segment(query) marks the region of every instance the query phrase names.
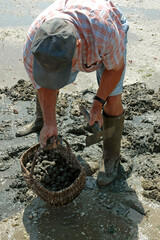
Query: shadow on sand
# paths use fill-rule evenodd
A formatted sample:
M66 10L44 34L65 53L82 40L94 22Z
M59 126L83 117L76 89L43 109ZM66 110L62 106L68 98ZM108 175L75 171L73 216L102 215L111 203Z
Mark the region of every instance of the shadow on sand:
M29 235L31 240L45 240L49 239L56 240L112 240L138 240L138 225L142 220L144 216L144 210L142 205L138 198L136 193L133 189L129 187L125 178L123 167L121 166L118 177L116 179L111 185L103 189L96 188L96 180L92 177L87 177L87 181L85 189L81 193L79 197L72 202L60 208L54 208L38 198L34 199L29 206L27 206L24 212L23 219L24 225Z

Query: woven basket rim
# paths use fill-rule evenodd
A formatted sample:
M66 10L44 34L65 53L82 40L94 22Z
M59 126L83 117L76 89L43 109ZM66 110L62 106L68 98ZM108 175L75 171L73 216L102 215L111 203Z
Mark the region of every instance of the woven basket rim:
M73 153L71 153L74 158L74 161L79 168L80 172L79 176L77 177L71 185L61 190L57 191L51 191L45 188L37 178L35 178L35 175L31 175L31 174L24 165L24 160L27 156L27 155L33 151L35 151L41 145L38 143L32 146L23 153L20 159L20 162L23 175L25 180L36 194L44 200L48 202L51 203L53 199L56 203L56 199L57 197L57 205L59 200L60 201L61 196L65 196L65 194L67 199L67 195L71 195L68 199L72 198L73 199L67 201L69 202L75 198L77 196L71 196L77 192L79 192L80 193L84 187L86 182L86 176L85 171L81 165L78 161L76 157ZM47 198L48 196L49 200L49 201L46 200L45 197ZM77 187L78 187L79 185L79 189L73 189ZM61 206L65 204L60 204ZM52 204L52 205L56 205L56 204ZM39 192L40 190L41 192L41 193ZM79 195L78 193L77 197ZM65 205L67 203L66 201Z

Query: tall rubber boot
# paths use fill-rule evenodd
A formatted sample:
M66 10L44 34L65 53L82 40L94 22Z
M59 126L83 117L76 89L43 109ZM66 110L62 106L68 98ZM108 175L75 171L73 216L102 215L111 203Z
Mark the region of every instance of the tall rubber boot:
M43 116L41 108L38 97L38 94L36 94L36 116L34 120L30 123L18 129L17 134L16 132L16 137L19 137L24 136L30 134L34 132L36 132L40 131L43 126Z
M100 171L97 177L97 185L101 187L102 186L106 186L109 184L116 178L120 161L120 150L122 134L123 130L124 118L124 113L121 115L117 117L113 117L107 116L103 111L103 126L104 130L106 129L114 126L115 128L115 130L111 137L111 138L104 140L103 145L103 149L104 167L104 171Z

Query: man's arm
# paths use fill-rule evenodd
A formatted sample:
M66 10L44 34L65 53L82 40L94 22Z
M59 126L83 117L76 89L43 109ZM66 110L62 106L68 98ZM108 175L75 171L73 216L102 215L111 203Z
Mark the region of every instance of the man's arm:
M121 78L125 65L124 61L124 57L122 57L118 66L111 70L109 70L105 69L102 76L98 90L96 95L106 101L111 92L112 92L119 82ZM90 110L90 126L92 126L95 122L99 122L101 127L103 123L101 113L102 107L102 103L101 103L96 100L94 100L92 106Z
M38 95L40 103L42 109L43 115L44 124L42 129L40 133L40 137L39 139L42 146L46 145L46 142L49 137L53 136L57 136L58 133L56 119L56 106L57 94L57 90L53 90L44 88L40 88L38 91Z

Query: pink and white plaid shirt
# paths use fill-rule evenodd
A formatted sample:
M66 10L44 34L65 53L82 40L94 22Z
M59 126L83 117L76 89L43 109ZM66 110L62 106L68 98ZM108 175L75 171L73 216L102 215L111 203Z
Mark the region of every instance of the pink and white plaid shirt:
M118 65L121 58L124 53L125 46L124 45L124 40L125 34L121 22L121 14L114 4L109 0L57 0L41 13L34 21L30 27L28 32L27 39L24 49L24 64L28 73L29 77L33 83L34 87L39 88L39 87L35 82L33 78L32 70L33 62L33 55L30 50L33 39L37 29L41 26L42 23L53 18L62 18L69 21L73 24L76 29L77 39L79 43L75 52L74 59L76 59L76 63L72 70L73 71L79 71L90 72L94 71L99 68L100 64L103 62L105 66L108 70L112 69Z

